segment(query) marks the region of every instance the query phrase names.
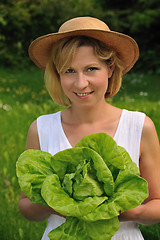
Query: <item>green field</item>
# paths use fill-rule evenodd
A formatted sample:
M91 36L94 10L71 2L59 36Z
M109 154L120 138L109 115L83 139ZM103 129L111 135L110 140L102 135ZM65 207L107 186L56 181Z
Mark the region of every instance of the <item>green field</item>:
M46 221L36 223L25 220L20 214L18 208L18 203L20 192L15 172L15 164L18 157L25 149L25 145L28 128L32 121L36 119L40 115L55 112L63 108L53 103L45 89L43 81L43 72L33 68L19 71L6 69L0 69L0 153L0 192L0 217L1 221L0 228L0 240L28 240L32 239L36 240L40 240L46 225ZM160 138L160 100L159 96L160 88L159 80L160 76L145 74L131 73L124 77L123 85L121 91L113 99L109 99L110 104L130 110L136 110L144 112L154 121L159 136ZM141 227L145 240L156 240L160 239L160 225L159 224L146 227Z

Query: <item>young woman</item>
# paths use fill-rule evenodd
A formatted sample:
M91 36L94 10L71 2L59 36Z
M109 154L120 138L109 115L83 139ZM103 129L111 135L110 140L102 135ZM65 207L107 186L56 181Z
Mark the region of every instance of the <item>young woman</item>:
M119 230L111 240L124 240L126 239L139 240L143 239L142 235L137 226L137 223L144 224L153 224L160 221L160 186L158 181L160 174L160 159L159 142L153 122L144 113L128 111L124 109L117 108L109 104L106 99L113 96L119 91L121 84L122 76L131 69L137 60L139 55L138 47L135 41L127 35L111 31L105 23L97 19L89 17L80 17L69 20L62 25L57 33L48 34L37 39L32 43L29 49L30 56L37 66L45 71L45 80L46 86L53 100L57 103L69 107L62 111L48 115L41 116L35 121L30 126L27 139L26 149L40 149L44 151L49 152L53 155L62 150L73 147L85 135L101 132L107 133L121 146L125 148L129 153L132 159L140 169L141 176L148 181L149 191L149 195L144 204L121 214L119 218L121 222ZM23 215L30 220L40 221L48 217L48 223L42 239L45 240L49 239L47 235L50 231L60 225L65 221L65 217L56 212L51 208L38 205L33 203L22 193L19 205L20 210Z

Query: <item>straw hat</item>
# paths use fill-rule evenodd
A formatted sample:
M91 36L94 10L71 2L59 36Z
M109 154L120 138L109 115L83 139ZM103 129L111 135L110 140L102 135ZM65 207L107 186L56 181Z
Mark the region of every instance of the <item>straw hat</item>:
M134 39L124 34L112 31L109 28L105 23L98 19L91 17L78 17L69 20L64 23L59 29L58 33L53 33L42 36L34 40L29 47L29 55L33 62L41 69L45 70L50 54L52 46L60 39L67 37L76 36L85 36L89 37L94 38L101 41L107 45L111 48L115 50L122 61L124 65L124 69L123 74L129 71L133 66L137 60L139 56L139 49L137 44Z

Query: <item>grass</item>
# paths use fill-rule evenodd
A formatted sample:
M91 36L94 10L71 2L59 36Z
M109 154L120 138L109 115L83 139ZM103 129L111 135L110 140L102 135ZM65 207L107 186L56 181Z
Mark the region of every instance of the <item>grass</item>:
M15 164L18 157L25 149L25 145L28 128L32 121L36 119L39 115L56 112L62 108L54 104L48 95L44 87L43 80L43 73L37 69L33 68L19 71L5 69L0 69L0 153L0 193L0 216L1 220L0 229L0 240L27 240L31 239L40 240L46 225L46 221L36 223L25 220L20 214L18 208L18 203L20 192L15 172ZM159 80L159 76L155 76L143 74L133 73L127 75L124 79L124 83L121 90L113 99L109 99L110 103L118 107L145 112L154 121L159 137L160 135L160 110L159 112L160 104L159 95L160 89ZM141 227L145 240L155 240L160 239L160 229L159 224L146 227Z

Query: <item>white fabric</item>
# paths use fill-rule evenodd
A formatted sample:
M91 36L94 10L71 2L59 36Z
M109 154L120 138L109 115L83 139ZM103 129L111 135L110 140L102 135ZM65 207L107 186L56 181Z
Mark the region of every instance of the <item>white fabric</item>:
M139 157L140 143L143 126L145 117L144 113L129 111L124 109L122 112L116 132L114 138L118 145L123 147L127 150L131 157L134 162L139 166ZM40 116L37 120L37 126L41 150L49 152L53 155L58 152L65 149L72 147L67 138L63 130L61 122L61 111L56 113L47 115ZM143 240L142 234L138 228L136 223L129 221L131 222L121 222L120 227L116 234L112 238L112 240ZM47 236L50 231L65 222L64 218L57 215L50 215L48 219L47 227L46 228L42 240L49 240L48 236Z

